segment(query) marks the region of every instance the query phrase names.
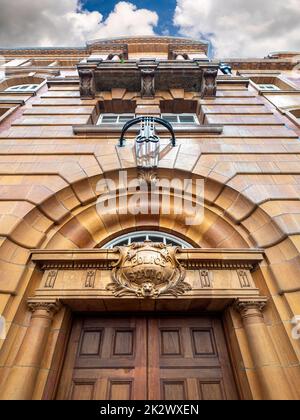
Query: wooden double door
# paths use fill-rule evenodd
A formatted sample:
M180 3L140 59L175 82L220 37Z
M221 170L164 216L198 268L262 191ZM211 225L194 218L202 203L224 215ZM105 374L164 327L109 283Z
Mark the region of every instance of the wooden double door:
M101 315L96 317L77 317L74 321L57 395L57 399L87 400L211 400L238 399L221 322L217 317L211 316L149 316L114 316L106 317Z

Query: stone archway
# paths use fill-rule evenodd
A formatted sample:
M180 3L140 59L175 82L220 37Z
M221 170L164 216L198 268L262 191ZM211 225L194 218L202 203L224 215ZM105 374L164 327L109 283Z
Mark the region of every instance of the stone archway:
M36 288L41 280L39 271L26 261L32 248L41 248L49 250L61 249L74 250L82 248L93 248L109 235L118 235L122 228L129 229L137 229L151 226L180 234L184 237L193 233L194 242L204 247L215 248L222 246L230 249L239 248L246 250L258 245L264 245L264 237L256 235L253 223L264 226L268 225L272 227L273 236L269 237L266 246L270 246L270 240L277 242L286 237L276 224L269 216L239 193L212 180L206 178L205 213L204 225L188 232L183 231L181 218L172 217L168 218L160 217L158 224L148 219L135 224L122 225L114 219L109 224L99 216L95 210L95 202L98 194L96 187L99 180L109 176L116 176L116 173L92 177L72 184L62 190L58 182L55 192L50 193L45 191L45 200L36 206L30 204L23 209L23 216L8 236L7 245L11 241L18 244L24 251L25 271L15 287L21 288L22 294L16 298L10 297L11 301L15 299L26 301L27 297L33 296ZM238 336L239 315L232 308L226 311L226 323L231 335L232 351L237 357L237 364L245 361L246 354L237 355L241 350L240 345L244 338ZM263 391L256 383L258 379L247 376L247 372L236 372L243 389L243 397L250 398L261 398ZM266 260L260 269L253 275L254 280L265 296L269 294L270 278L268 271ZM61 331L68 326L69 310L65 308L55 317L53 325ZM38 398L47 398L47 378L40 379L45 387L34 389L34 395ZM29 318L29 313L19 310L12 318L18 317L23 321ZM42 362L48 364L48 370L53 369L53 355L49 355L47 360ZM3 378L9 377L11 372L7 364ZM269 318L274 308L273 301L267 310ZM32 204L35 190L31 190L28 196ZM261 324L262 316L255 312L258 324ZM52 302L45 302L46 306L40 308L48 312L48 304ZM55 337L51 332L49 340L55 343ZM257 310L256 305L254 309L248 301L249 310ZM175 172L179 176L184 176L185 172ZM11 346L15 343L11 340L6 346ZM16 353L20 348L20 342L16 348ZM225 232L225 236L220 236L221 232ZM58 351L54 345L53 351ZM132 174L137 175L133 169ZM289 381L294 381L290 376ZM278 354L278 348L274 354Z

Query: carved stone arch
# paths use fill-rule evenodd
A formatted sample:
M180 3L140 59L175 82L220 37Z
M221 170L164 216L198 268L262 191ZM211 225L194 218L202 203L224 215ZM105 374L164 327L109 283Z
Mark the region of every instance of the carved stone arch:
M48 249L57 249L62 248L64 244L76 248L93 248L103 244L110 240L114 239L123 234L135 231L148 230L159 230L168 233L174 234L182 239L193 243L195 247L206 248L249 248L252 246L251 242L246 240L246 232L242 233L242 228L238 226L236 227L222 216L221 212L206 204L203 209L204 215L204 221L200 225L190 226L185 226L184 218L189 216L185 213L181 216L174 214L174 208L171 208L171 214L167 215L162 212L160 207L160 213L154 217L150 215L126 215L118 216L119 213L126 213L126 208L117 206L116 210L112 216L101 214L97 209L97 203L92 203L81 210L77 210L76 214L66 220L59 228L55 228L55 233L44 246Z
M16 209L15 223L0 246L0 253L4 274L0 279L0 289L7 297L6 307L15 307L14 303L24 291L24 303L28 295L32 297L32 291L40 281L41 271L31 262L31 250L37 248L56 253L59 248L67 250L71 259L73 249L80 253L84 252L78 248L94 248L102 237L107 237L108 233L116 235L123 229L132 229L133 224L118 223L114 217L102 221L102 234L99 225L95 204L100 192L95 189L99 181L118 176L118 171L100 174L91 177L83 176L80 181L71 182L69 172L59 174L65 181L63 189L57 181L51 184L51 177L44 191L44 199L38 203L34 187L29 188L24 198L25 205ZM203 247L233 248L233 253L237 252L236 248L245 248L246 253L252 250L246 250L263 244L265 234L256 240L255 232L260 225L269 225L276 233L272 240L286 240L284 252L295 253L295 248L292 241L265 211L238 191L213 179L208 177L204 178L206 189L204 205L206 211L204 224L198 231L198 236L195 242ZM256 286L266 295L270 297L269 316L272 311L276 313L276 302L271 295L285 285L280 269L276 273L278 252L271 259L265 258L261 267L253 276ZM180 218L166 219L161 218L161 228L169 229L174 233L182 232L182 222ZM81 280L85 293L93 293L94 281L94 266ZM204 293L208 293L214 281L205 267L200 274L200 279ZM166 168L158 170L157 176L188 177L189 173L182 171L171 171ZM293 270L296 261L287 262L289 277L289 287L296 287L298 278ZM237 279L242 290L248 290L249 273L245 273L243 268L237 274ZM46 277L45 290L51 294L57 280L55 269ZM138 227L144 228L153 222L151 218L140 220ZM62 308L60 316L66 319L70 316L67 308ZM228 241L216 240L221 232L225 232ZM284 308L292 313L293 306L286 300ZM134 168L129 171L131 177L138 176ZM192 183L201 176L192 175ZM12 243L18 246L17 250L9 247ZM17 314L11 312L10 317L14 320ZM291 352L295 343L291 342L290 346ZM152 290L146 289L143 293L150 293ZM274 268L274 276L269 274ZM189 238L189 233L184 234Z
M78 182L67 181L69 174L61 174L67 186L63 187L49 182L43 194L44 198L40 203L36 201L36 189L34 185L24 192L22 211L14 216L14 224L8 231L1 244L0 253L5 261L5 270L10 273L10 282L3 281L0 285L0 289L13 292L22 283L23 275L28 263L31 249L46 248L76 249L83 247L94 248L103 240L124 233L129 230L137 229L137 225L133 223L117 223L114 217L105 220L101 223L102 229L102 236L95 207L95 203L99 195L96 191L97 182L118 176L118 171L113 171L108 173L96 175L92 177L84 177ZM296 245L288 234L284 232L274 219L267 214L262 208L250 200L238 191L206 176L205 180L205 214L206 218L200 230L193 228L197 235L183 231L181 218L168 219L161 217L160 227L150 217L139 220L138 228L149 230L149 225L155 228L161 228L170 233L180 234L204 248L216 247L241 248L261 247L272 250L268 255L267 265L273 271L280 290L291 290L297 287L298 281L298 276L291 276L288 286L280 274L280 267L277 253L273 253L272 249L283 242L286 251L293 255L297 252ZM15 244L18 248L21 255L17 269L14 263L7 256L10 251L11 244ZM184 178L190 174L183 171L173 171L172 175ZM170 171L162 168L158 172L159 176L171 176ZM294 272L295 262L291 260L283 263ZM128 169L130 176L137 177L136 169ZM225 232L226 237L219 240L221 232ZM192 175L193 181L201 177ZM268 228L268 235L264 234ZM96 240L92 238L96 234Z

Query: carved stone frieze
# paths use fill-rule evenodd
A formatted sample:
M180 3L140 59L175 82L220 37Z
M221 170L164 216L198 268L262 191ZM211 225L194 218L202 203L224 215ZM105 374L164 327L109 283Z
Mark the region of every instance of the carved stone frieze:
M210 271L206 270L201 270L200 272L200 276L201 284L202 288L212 288L212 273Z
M94 288L96 275L96 271L94 270L88 270L86 274L85 287L86 288Z
M162 295L170 294L176 296L182 295L186 292L191 290L191 286L184 281L186 272L177 259L176 254L177 248L159 243L143 242L145 243L138 243L125 247L119 247L120 259L112 271L112 278L113 282L107 286L108 290L112 291L115 296L123 296L129 294L133 294L139 297L150 298L156 298Z
M242 288L247 288L251 287L251 284L249 279L248 274L246 270L238 270L237 273L239 278L240 284Z
M56 279L58 272L57 270L50 270L46 278L45 284L45 288L53 288L55 284Z

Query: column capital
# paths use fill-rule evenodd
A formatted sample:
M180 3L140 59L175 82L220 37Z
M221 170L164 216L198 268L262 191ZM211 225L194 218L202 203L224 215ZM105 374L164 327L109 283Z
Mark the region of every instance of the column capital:
M246 316L251 312L255 312L258 314L262 314L262 312L266 305L268 299L265 297L259 297L261 298L253 299L245 299L241 298L236 300L234 306L237 311L241 313L242 316Z
M29 309L32 313L36 313L38 311L42 311L47 312L48 315L54 316L59 310L61 306L60 302L57 300L50 300L44 301L32 299L29 299L27 303Z

